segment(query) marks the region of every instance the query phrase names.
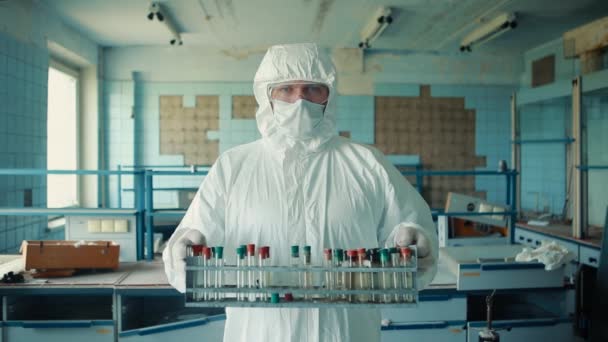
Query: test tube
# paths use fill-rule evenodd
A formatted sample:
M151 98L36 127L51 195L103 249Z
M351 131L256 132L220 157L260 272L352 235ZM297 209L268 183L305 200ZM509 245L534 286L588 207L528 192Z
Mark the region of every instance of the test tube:
M371 273L367 272L358 272L359 280L359 284L358 289L365 290L369 290L369 277ZM365 267L366 252L366 248L360 248L357 252L357 267L361 268ZM363 294L358 296L358 300L361 302L368 302L370 299L369 295Z
M334 276L332 268L333 268L332 257L332 250L329 248L324 248L324 267L326 268L325 275L325 286L326 290L330 290L330 291L334 289ZM329 301L333 300L334 296L335 295L331 294L325 299Z
M204 287L204 281L205 281L203 272L199 268L194 272L193 281L193 286L194 290L193 295L193 299L196 301L202 300L204 294L198 291L200 287ZM191 256L194 257L194 264L197 266L203 266L203 255L202 253L204 245L191 245L191 252L192 252Z
M245 263L245 256L246 250L245 246L241 246L236 248L236 252L237 256L236 261L236 266L237 270L236 275L236 286L238 291L237 294L237 301L241 301L244 300L244 295L241 289L245 287L245 273L242 269Z
M211 266L211 247L204 246L202 249L203 260L203 266L206 268L203 271L203 288L209 288L213 287L211 276L211 272L205 267ZM203 292L203 300L212 300L212 295L208 292Z
M247 270L248 278L248 288L253 289L255 288L255 271L251 268L255 266L255 244L248 244L246 248L247 250L247 266L250 268ZM249 296L249 301L254 302L256 299L256 292L250 292L248 298Z
M260 260L259 266L268 266L269 250L269 246L263 246L259 248L259 262ZM259 273L259 285L260 289L267 288L269 285L269 271L261 269ZM259 296L262 301L267 301L268 297L266 293L260 293Z
M345 272L338 271L334 272L335 278L334 276L335 282L335 290L345 290L345 284L346 276ZM333 249L334 262L334 266L338 268L342 268L343 258L343 249ZM336 298L343 300L347 299L346 294L336 296Z
M357 259L358 251L353 249L347 251L347 267L352 268L356 267L357 263ZM348 272L346 287L347 289L352 290L356 289L355 284L355 272ZM348 300L349 302L353 302L355 297L351 294L348 295Z
M381 268L386 269L380 272L380 276L382 289L392 289L392 284L391 273L388 269L390 264L389 261L389 256L390 252L389 249L380 249L380 260ZM383 302L388 303L392 302L392 295L388 294L383 294Z
M393 247L389 249L391 258L391 267L396 268L401 265L400 256L400 251L397 247ZM393 272L392 276L393 280L393 289L400 289L402 286L402 274L398 272ZM394 302L400 302L400 296L397 292L394 295Z
M401 247L401 259L403 267L412 267L411 259L412 255L412 250L407 247ZM411 290L413 287L413 278L411 272L404 272L402 277L403 279L403 287L408 290ZM413 296L409 293L404 296L405 302L413 302Z
M372 249L368 249L367 254L369 258L369 260L368 267L372 268L373 267L378 263L378 251L377 247ZM377 275L375 272L370 272L369 275L369 286L370 290L375 290L379 288L378 286ZM371 302L376 302L376 297L377 297L375 293L371 293Z
M223 246L217 246L213 248L213 252L215 259L215 267L224 267L223 250ZM223 275L224 277L223 269L215 269L215 288L223 288ZM216 292L216 300L220 300L224 298L224 294L220 292Z
M291 266L295 268L296 268L300 267L299 250L299 246L295 245L291 247ZM293 286L297 288L301 288L302 285L301 272L297 271L294 272L297 274L297 283ZM296 279L293 280L296 281Z
M311 266L311 246L307 245L303 247L303 264L305 268L310 268ZM307 289L311 289L312 287L312 273L309 271L305 271L303 275L303 288ZM305 293L304 298L307 299L311 298L310 294Z

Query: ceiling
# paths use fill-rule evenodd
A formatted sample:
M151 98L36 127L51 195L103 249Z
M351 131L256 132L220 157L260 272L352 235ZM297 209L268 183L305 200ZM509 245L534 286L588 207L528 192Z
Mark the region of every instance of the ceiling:
M553 0L397 0L389 1L353 0L159 0L167 13L176 23L186 45L195 45L240 51L245 54L252 51L263 50L270 44L313 41L328 47L356 47L359 41L359 33L379 6L386 5L393 9L394 22L372 46L373 49L393 50L404 53L425 51L458 53L459 41L480 22L506 11L516 11L519 27L480 47L477 51L495 54L518 54L542 43L560 37L563 32L595 19L608 15L608 0L557 1ZM170 34L160 22L147 20L149 0L37 0L56 13L68 24L102 46L168 45Z

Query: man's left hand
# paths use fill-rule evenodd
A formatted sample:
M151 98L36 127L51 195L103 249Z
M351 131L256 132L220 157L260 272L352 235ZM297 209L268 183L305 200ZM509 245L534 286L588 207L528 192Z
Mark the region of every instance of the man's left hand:
M405 223L401 223L396 227L393 236L393 242L395 246L400 247L406 247L414 244L417 248L417 252L418 258L423 258L429 255L431 248L429 239L417 228L409 224Z

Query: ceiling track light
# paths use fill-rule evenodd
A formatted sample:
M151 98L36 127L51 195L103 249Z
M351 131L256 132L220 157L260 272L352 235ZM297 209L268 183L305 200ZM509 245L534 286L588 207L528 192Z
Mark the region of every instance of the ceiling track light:
M147 18L150 20L154 20L155 16L158 21L163 23L167 28L172 36L169 42L172 45L182 45L183 43L181 38L181 34L179 33L175 24L166 14L160 3L152 2L149 7Z
M376 40L393 21L391 14L392 12L390 7L380 7L374 14L370 21L368 23L362 30L360 34L361 39L359 44L359 48L364 49L370 48L372 43Z
M484 23L480 26L476 28L461 40L460 51L465 52L472 52L472 46L480 46L498 37L508 31L517 27L517 19L515 13L503 13Z

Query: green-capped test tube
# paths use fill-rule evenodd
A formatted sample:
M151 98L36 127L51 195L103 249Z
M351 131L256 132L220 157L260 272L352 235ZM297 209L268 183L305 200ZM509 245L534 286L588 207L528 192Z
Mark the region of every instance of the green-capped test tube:
M307 245L303 247L303 264L305 268L310 268L311 266L311 246ZM309 271L305 271L303 275L303 288L306 289L311 289L312 287L312 273ZM305 293L304 298L307 299L311 298L311 295Z
M244 300L245 295L242 289L245 288L245 272L242 268L245 264L246 246L243 245L236 248L236 252L237 256L236 261L236 266L237 270L236 275L236 281L237 293L237 300L240 301Z
M387 270L383 270L380 275L382 289L392 289L392 284L391 273ZM388 269L390 264L390 249L380 249L380 260L381 268L385 268ZM392 302L392 295L388 294L383 294L383 302L388 303Z
M335 272L335 289L343 291L346 290L346 276L347 278L346 272L340 271L339 270ZM344 254L342 249L337 248L333 250L334 260L334 267L340 268L343 266ZM348 295L343 294L336 297L341 300L346 300Z
M299 268L300 266L299 250L299 246L295 245L294 245L292 246L291 247L291 266L295 268ZM293 282L298 281L292 286L296 288L301 288L302 286L302 279L301 272L297 271L293 271L297 274L297 279L296 276Z
M223 250L223 246L217 246L213 248L213 252L215 260L215 267L224 267ZM215 269L215 288L223 288L224 269ZM224 298L224 294L216 291L216 300L220 300Z

